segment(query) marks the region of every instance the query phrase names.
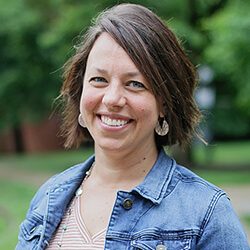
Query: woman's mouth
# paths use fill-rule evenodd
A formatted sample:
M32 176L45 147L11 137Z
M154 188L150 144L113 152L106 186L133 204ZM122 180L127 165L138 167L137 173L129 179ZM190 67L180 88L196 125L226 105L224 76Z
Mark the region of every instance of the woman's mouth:
M100 118L102 122L103 123L108 126L117 127L125 126L127 124L131 121L130 119L124 120L126 119L119 119L111 118L107 116L101 115Z

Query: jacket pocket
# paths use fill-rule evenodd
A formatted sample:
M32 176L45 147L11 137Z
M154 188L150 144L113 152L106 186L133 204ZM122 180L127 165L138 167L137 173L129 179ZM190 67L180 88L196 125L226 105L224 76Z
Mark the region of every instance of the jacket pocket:
M197 234L196 230L186 229L188 230L169 231L165 231L158 228L147 228L149 229L144 229L133 234L132 238L133 238L130 245L131 249L148 250L191 250L192 248L192 242L195 241Z
M133 240L131 243L132 249L145 250L158 250L156 249L165 250L190 250L191 248L191 238L186 238L188 239L182 238L184 239L180 239L162 240L144 240L137 239L139 240Z

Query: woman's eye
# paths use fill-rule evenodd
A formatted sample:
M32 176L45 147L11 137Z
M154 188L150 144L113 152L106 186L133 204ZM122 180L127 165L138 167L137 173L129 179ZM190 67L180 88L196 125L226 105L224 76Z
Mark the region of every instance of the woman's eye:
M92 77L92 79L91 77L89 81L92 82L100 83L103 82L107 82L105 78L101 77Z
M144 83L143 85L141 82L136 81L132 81L130 82L129 82L128 86L134 88L141 89L145 89Z
M93 77L89 79L90 84L94 87L100 88L105 87L106 87L108 82L107 81L105 78L101 77Z

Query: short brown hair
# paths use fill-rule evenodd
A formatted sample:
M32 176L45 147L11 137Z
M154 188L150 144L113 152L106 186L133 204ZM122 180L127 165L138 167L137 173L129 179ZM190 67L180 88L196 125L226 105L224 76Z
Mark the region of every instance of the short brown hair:
M93 24L85 34L74 55L65 65L64 82L61 90L61 94L65 104L63 113L64 117L62 128L62 132L66 139L65 144L66 147L79 146L83 139L89 136L87 129L80 127L78 123L79 107L84 75L88 56L96 40L102 32L107 32L126 52L134 63L150 84L153 93L161 103L164 114L169 126L169 133L164 136L155 135L156 143L158 147L165 145L172 145L178 143L183 146L190 140L200 119L200 113L194 100L193 93L197 82L195 69L181 47L175 36L159 17L147 8L140 5L132 4L120 4L102 12L95 20Z

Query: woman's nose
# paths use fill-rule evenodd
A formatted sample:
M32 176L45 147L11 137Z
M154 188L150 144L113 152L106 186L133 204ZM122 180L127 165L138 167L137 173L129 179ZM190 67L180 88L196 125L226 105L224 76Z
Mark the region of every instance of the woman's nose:
M105 92L102 100L108 109L119 108L123 107L126 103L126 99L124 95L124 91L122 86L121 86L117 83L111 83L108 88L105 89Z

